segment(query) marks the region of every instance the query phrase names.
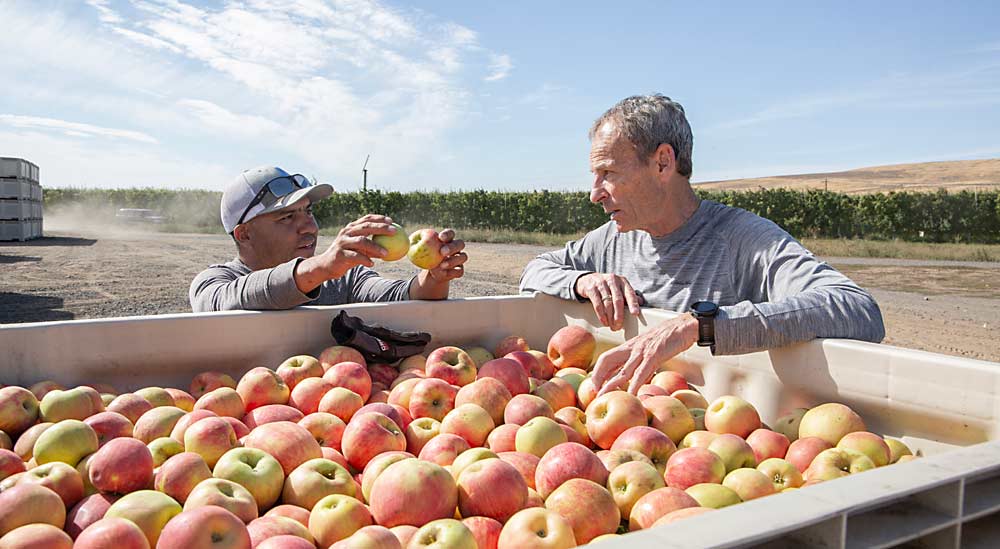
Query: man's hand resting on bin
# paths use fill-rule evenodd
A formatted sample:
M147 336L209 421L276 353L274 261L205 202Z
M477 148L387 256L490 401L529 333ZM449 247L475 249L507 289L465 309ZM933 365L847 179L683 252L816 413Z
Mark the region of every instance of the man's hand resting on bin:
M613 274L591 273L578 278L575 284L575 291L581 297L590 301L601 323L615 331L622 329L624 325L626 308L634 317L639 315L643 299L633 288L625 277Z

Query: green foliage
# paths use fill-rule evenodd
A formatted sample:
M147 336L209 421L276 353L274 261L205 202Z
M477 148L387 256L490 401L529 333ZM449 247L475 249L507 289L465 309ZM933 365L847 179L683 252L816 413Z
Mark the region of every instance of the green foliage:
M745 209L772 220L799 238L855 238L935 242L1000 243L1000 191L947 193L943 190L935 193L894 192L885 194L848 195L820 190L761 189L754 191L697 191L701 197ZM478 190L458 192L387 192L372 190L366 192L338 193L314 206L314 211L320 226L326 228L339 227L367 213L386 214L401 224L472 229L561 234L581 233L598 227L608 219L599 206L590 203L586 192L509 192ZM46 208L50 210L63 205L84 205L97 216L113 216L117 208L151 208L162 212L175 225L221 230L219 219L220 193L194 190L177 191L154 189L45 189Z

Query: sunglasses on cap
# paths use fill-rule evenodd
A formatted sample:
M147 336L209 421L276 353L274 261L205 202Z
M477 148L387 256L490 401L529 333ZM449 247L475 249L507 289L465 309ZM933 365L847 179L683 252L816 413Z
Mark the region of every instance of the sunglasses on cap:
M269 208L275 204L281 199L298 190L310 187L312 184L306 177L300 174L295 174L290 176L283 176L272 179L266 184L261 189L249 204L238 220L237 225L242 224L251 209L260 203L265 209Z

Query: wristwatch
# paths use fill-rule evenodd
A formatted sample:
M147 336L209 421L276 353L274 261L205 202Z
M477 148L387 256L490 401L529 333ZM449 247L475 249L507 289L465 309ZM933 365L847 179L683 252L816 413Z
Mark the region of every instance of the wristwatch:
M698 346L713 346L715 343L715 335L714 330L715 318L718 312L719 308L717 304L709 301L700 301L692 304L690 309L692 314L698 321L698 328L699 336L697 342Z

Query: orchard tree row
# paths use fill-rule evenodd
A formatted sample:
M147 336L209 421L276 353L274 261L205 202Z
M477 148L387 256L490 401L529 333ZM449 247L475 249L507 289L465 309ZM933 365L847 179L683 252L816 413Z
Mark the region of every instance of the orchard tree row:
M981 243L1000 243L1000 191L947 193L943 190L933 193L902 192L854 195L818 190L761 189L754 191L698 191L700 197L745 209L771 219L797 237ZM600 207L589 202L587 192L553 192L549 191L513 192L479 190L455 192L407 192L371 190L336 194L316 206L315 212L321 228L343 225L365 213L385 213L401 224L568 234L585 232L603 224L608 219ZM210 228L219 226L218 215L221 193L191 190L133 189L46 189L44 198L47 211L70 205L82 205L92 213L113 215L118 208L152 208L169 217L174 224Z

